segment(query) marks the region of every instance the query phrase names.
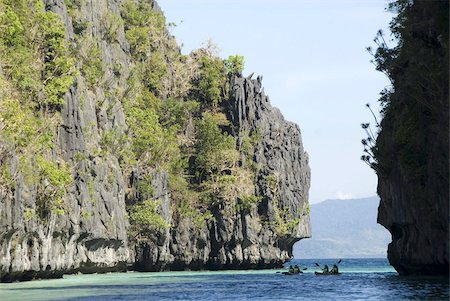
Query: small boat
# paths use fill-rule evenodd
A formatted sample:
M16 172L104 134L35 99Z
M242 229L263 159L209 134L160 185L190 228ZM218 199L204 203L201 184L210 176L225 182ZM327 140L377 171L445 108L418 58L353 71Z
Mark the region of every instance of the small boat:
M315 275L322 276L332 276L341 275L341 273L327 273L319 272L315 272Z
M289 275L289 276L302 274L304 272L301 271L296 273L288 272L284 272L280 273L283 275Z

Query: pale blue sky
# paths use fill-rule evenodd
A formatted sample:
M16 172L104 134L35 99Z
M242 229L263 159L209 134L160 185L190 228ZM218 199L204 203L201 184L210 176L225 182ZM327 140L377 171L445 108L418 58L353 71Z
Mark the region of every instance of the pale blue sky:
M371 57L364 49L368 46L373 46L373 40L378 29L386 29L392 16L384 10L388 2L384 0L158 0L169 22L179 24L173 31L184 53L200 47L210 38L218 45L224 58L232 54L244 55L246 62L244 76L253 73L263 75L263 84L272 104L281 110L285 118L298 124L301 128L305 150L309 153L312 178L309 202L314 203L333 198L348 198L370 196L376 194L376 175L359 159L362 154L361 139L365 137L359 123L371 121L371 115L364 106L368 102L375 106L380 92L389 82L381 73L375 71L370 61Z

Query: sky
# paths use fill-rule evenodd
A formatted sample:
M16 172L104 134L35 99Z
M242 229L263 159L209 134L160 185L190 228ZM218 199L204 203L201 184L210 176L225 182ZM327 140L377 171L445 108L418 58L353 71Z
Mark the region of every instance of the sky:
M158 0L168 22L178 24L172 31L185 54L206 44L211 38L221 50L220 56L224 58L237 54L245 56L244 77L253 72L257 75L263 75L263 84L272 104L280 109L286 119L297 123L301 128L303 144L310 158L311 175L310 203L317 203L329 199L345 199L372 196L376 194L377 179L375 174L360 158L363 153L361 141L366 135L359 125L365 121L374 124L373 117L364 105L368 103L377 111L379 92L389 83L386 77L375 69L370 62L371 56L366 50L366 46L374 46L373 40L379 28L386 31L393 14L385 11L388 2L384 0Z

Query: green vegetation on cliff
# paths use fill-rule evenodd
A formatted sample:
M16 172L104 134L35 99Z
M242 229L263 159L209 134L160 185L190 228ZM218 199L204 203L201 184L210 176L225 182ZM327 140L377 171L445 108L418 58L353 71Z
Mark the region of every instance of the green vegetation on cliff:
M7 76L21 95L22 98L34 103L38 109L47 110L64 103L63 96L73 83L74 60L68 53L65 41L65 29L59 18L55 13L44 11L44 4L40 1L29 1L23 0L13 1L1 0L0 5L1 10L0 21L0 47L2 54L2 68Z
M380 30L375 40L379 47L374 52L369 48L374 57L374 62L378 70L386 74L391 82L391 86L382 91L380 100L383 118L379 125L380 129L375 143L370 145L370 152L374 160L364 156L376 171L378 176L378 192L381 198L378 213L378 222L387 228L392 234L392 242L389 246L388 257L390 262L401 275L434 275L439 274L448 275L448 270L449 154L449 2L445 0L428 1L424 0L399 0L389 4L389 9L397 14L390 24L390 29L397 43L395 47L388 46L390 42Z
M122 101L130 131L131 159L122 161L124 168L133 170L143 175L157 171L167 172L169 176L169 186L173 203L173 209L183 216L191 217L195 224L202 225L211 215L210 210L217 205L226 203L234 210L248 210L261 199L256 197L254 184L255 178L253 171L243 167L240 161L235 138L226 132L230 128L230 124L220 106L221 102L227 99L229 92L229 75L242 73L244 61L242 56L235 56L223 61L216 53L215 46L211 43L187 56L181 54L175 41L168 31L162 14L154 11L146 4L127 1L122 8L125 31L133 55L132 72L128 79L129 87ZM136 222L135 216L143 209L143 203L132 203L129 207L131 222ZM147 214L155 224L160 224L156 216ZM156 204L153 213L159 212ZM145 196L138 197L145 203ZM161 230L165 227L155 227Z
M59 15L46 10L43 0L0 0L0 140L7 145L7 151L19 157L18 167L5 156L1 156L0 184L2 189L12 189L22 175L28 184L36 188L36 204L24 210L27 219L44 219L53 214L68 214L64 196L76 177L87 183L89 200L94 204L100 196L93 187L99 180L89 162L106 161L111 157L117 158L128 186L126 197L132 237L145 240L152 234L172 227L163 219L160 196L156 195L155 182L156 175L166 174L170 193L171 208L177 215L190 218L199 228L221 209L231 216L256 209L263 198L255 188L257 167L253 160L255 146L261 141L257 133L236 133L225 108L230 94L230 78L235 75L242 75L245 59L237 54L225 60L221 59L212 43L187 55L182 54L161 12L153 8L150 2L125 0L117 12L110 11L104 15L99 28L95 27L89 17L82 13L86 2L79 0L65 0L74 31L64 27ZM56 147L61 129L61 112L65 104L65 96L72 87L71 93L76 94L78 88L85 89L86 94L76 95L80 106L92 105L99 120L88 120L83 127L82 134L88 150L73 154L64 154ZM286 235L299 223L282 208L275 208L278 219L271 224L282 235ZM121 63L110 60L105 45L122 49L129 59ZM126 127L117 126L115 122L108 128L100 119L114 120L116 111L122 111ZM113 186L115 174L107 173L104 178ZM82 208L82 217L87 220L92 213ZM87 164L87 171L78 167Z
M60 121L59 110L64 103L64 95L74 83L74 58L70 55L65 39L65 29L57 14L44 10L43 1L16 0L0 0L0 7L0 112L0 137L5 146L6 151L17 154L19 158L18 168L13 168L13 163L7 161L6 156L2 157L2 175L0 182L6 189L12 189L15 182L21 174L29 185L36 186L37 212L39 217L46 218L51 211L60 214L64 213L63 199L67 187L72 181L69 164L54 153L57 131ZM34 211L30 208L27 212Z
M392 167L391 162L398 161L409 181L423 187L427 186L430 166L436 166L432 169L448 181L448 151L448 15L448 1L420 1L398 0L390 4L388 9L398 14L390 24L390 29L397 43L396 47L390 47L382 31L379 31L375 40L378 46L375 52L369 46L368 51L372 53L377 70L386 74L393 85L382 91L380 100L383 118L380 129L388 131L393 139L378 139L371 149L374 157L373 166L379 176L386 177L391 173ZM435 144L436 149L429 148L430 144Z

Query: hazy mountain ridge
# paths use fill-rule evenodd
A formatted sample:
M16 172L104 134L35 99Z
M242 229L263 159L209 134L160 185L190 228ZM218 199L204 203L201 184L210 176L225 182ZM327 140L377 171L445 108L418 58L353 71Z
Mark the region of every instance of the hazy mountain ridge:
M311 218L313 237L309 239L303 240L294 246L294 254L295 258L348 258L371 257L386 257L387 246L390 241L390 233L381 226L377 224L377 213L379 201L378 196L368 198L343 200L329 200L316 204L311 204Z

